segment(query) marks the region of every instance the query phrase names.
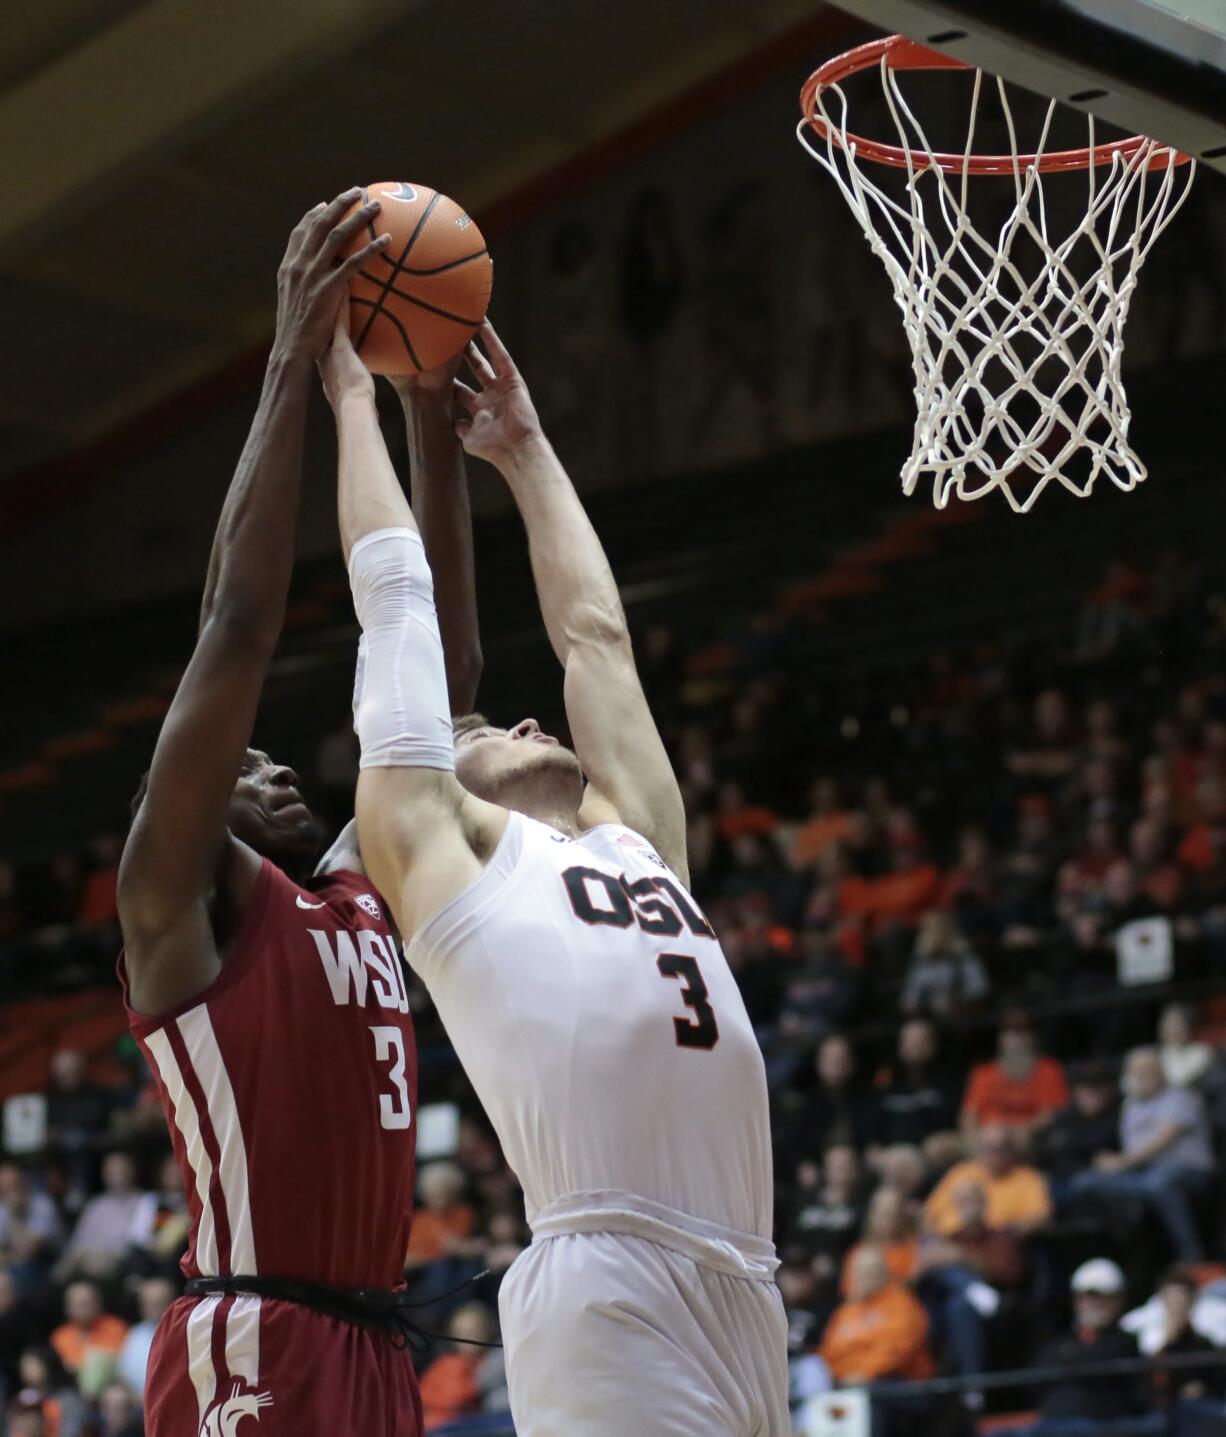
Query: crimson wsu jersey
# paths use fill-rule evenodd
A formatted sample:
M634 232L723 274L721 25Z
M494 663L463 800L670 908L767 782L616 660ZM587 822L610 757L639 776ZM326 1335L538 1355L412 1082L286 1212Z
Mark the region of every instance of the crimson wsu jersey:
M382 902L365 876L337 871L299 886L265 859L245 920L216 981L195 999L154 1020L129 1010L130 1024L157 1082L190 1204L193 1236L182 1266L187 1277L229 1274L298 1278L341 1287L396 1287L401 1280L414 1188L417 1057L402 965Z

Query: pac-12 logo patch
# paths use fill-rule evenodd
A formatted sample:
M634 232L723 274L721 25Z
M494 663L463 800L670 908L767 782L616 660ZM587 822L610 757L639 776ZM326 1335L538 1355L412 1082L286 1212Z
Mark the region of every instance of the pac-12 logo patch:
M200 1428L200 1437L243 1437L238 1432L239 1425L245 1417L253 1417L258 1424L259 1418L259 1409L272 1405L273 1399L270 1393L239 1393L240 1384L236 1381L229 1398L220 1401L206 1413Z
M355 896L354 903L375 920L379 920L382 916L380 905L372 895L363 893Z

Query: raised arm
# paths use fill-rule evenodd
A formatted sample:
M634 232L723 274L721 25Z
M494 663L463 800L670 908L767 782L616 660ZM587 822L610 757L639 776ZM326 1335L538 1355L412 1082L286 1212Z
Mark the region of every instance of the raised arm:
M453 715L472 712L483 665L477 614L471 509L463 451L456 434L451 412L453 383L460 357L453 362L420 375L391 380L401 402L405 421L413 497L412 508L434 579L450 706ZM349 821L317 866L319 874L342 868L365 872L355 820Z
M478 626L471 513L464 457L452 416L453 384L460 357L453 362L417 376L394 380L405 418L411 480L412 511L421 533L427 558L434 579L437 613L443 646L451 712L457 715L472 712L483 665Z
M617 819L647 837L674 870L688 881L684 809L679 787L641 686L617 586L602 547L569 478L544 435L524 381L489 323L480 331L489 358L473 343L467 355L480 390L457 383L457 397L467 412L458 427L466 451L494 463L507 482L524 520L541 611L551 643L564 669L564 698L575 749L590 784L581 816L585 824Z
M362 759L356 805L357 828L365 867L389 903L406 942L423 920L475 877L506 823L505 812L468 795L456 779L445 666L434 598L434 583L414 515L391 465L378 421L372 377L354 351L343 311L321 371L338 432L338 508L341 539L362 634L354 702Z
M157 740L144 798L125 846L119 878L119 908L132 1001L139 1010L157 1014L190 999L214 981L222 961L213 916L224 926L236 922L260 868L257 855L229 835L226 818L248 746L266 670L281 630L293 559L294 528L299 498L305 418L315 359L327 345L349 273L387 242L380 239L339 265L335 257L374 211L369 206L341 219L360 191L351 191L313 209L293 231L278 276L278 324L257 412L223 508L210 561L197 644Z

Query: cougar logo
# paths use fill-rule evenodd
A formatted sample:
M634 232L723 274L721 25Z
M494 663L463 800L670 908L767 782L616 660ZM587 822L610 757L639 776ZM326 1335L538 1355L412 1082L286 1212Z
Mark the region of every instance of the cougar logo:
M371 894L359 894L354 897L355 904L370 916L377 920L381 918L381 912L378 902Z
M229 1399L220 1402L207 1413L201 1426L199 1437L237 1437L239 1425L245 1417L251 1417L259 1422L259 1409L272 1405L273 1399L270 1393L240 1393L240 1383L236 1381Z

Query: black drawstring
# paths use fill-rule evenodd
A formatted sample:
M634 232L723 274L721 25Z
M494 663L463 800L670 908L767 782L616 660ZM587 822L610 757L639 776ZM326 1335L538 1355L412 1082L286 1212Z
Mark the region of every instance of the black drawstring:
M429 1339L458 1343L489 1349L502 1348L502 1342L489 1342L457 1337L423 1328L402 1314L401 1309L429 1307L443 1301L488 1276L491 1271L487 1268L470 1277L452 1289L435 1297L415 1302L404 1301L397 1303L394 1313L398 1336L402 1339L397 1345L403 1350L408 1345L419 1355L423 1355L429 1349Z

